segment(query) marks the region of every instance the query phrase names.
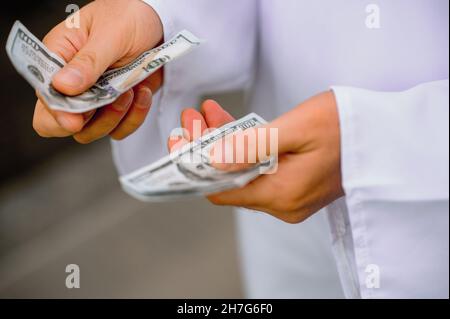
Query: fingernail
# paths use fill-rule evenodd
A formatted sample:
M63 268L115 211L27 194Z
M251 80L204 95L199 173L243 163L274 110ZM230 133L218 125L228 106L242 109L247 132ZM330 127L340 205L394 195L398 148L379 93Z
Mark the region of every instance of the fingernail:
M132 101L132 95L131 91L127 91L127 92L121 95L116 101L112 103L113 108L118 111L123 111L127 110L130 105Z
M79 87L83 84L83 77L80 71L72 66L69 65L64 68L56 75L57 79L57 81L66 86L74 87L78 88Z
M137 95L136 106L141 109L147 109L149 108L151 103L152 93L150 89L146 88L140 88Z

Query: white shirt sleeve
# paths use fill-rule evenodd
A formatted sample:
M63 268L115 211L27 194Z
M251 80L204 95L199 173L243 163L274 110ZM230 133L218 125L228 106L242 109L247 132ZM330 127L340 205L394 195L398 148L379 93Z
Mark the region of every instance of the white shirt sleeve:
M141 127L134 133L122 141L112 141L114 161L121 175L152 162L167 154L166 141L172 129L180 126L179 116L183 108L198 106L201 95L245 88L252 80L256 38L256 26L257 8L255 0L237 1L232 6L228 0L144 0L158 13L163 25L164 37L166 41L182 30L186 29L205 41L197 48L188 54L164 66L164 84L154 97L150 113Z
M449 290L449 81L445 80L423 84L403 92L377 92L347 87L333 87L339 110L341 136L341 158L343 185L345 190L349 229L352 238L351 247L356 269L361 297L401 298L406 297L431 297L448 298Z
M237 2L232 5L226 0L143 0L157 12L162 22L165 40L169 39L182 29L186 29L205 41L202 45L179 62L171 63L165 67L165 71L169 77L174 73L171 69L181 70L180 74L176 74L176 83L168 82L172 79L165 80L165 84L176 85L184 90L193 89L205 93L240 89L248 83L252 75L256 38L256 24L257 8L255 0L249 0Z

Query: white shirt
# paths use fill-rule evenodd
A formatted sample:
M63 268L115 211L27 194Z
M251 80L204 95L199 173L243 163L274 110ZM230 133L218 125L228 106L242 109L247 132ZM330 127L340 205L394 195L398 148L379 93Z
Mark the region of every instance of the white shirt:
M169 38L183 28L208 41L193 53L165 67L164 85L144 125L133 135L124 141L113 143L115 157L120 173L125 173L148 163L165 154L166 139L172 129L178 126L179 114L184 107L196 105L201 94L242 88L248 88L251 109L270 120L295 106L307 98L331 87L335 92L340 116L343 184L346 195L304 224L287 226L267 216L245 213L238 216L244 271L249 297L339 297L334 266L330 262L329 235L343 290L347 297L380 298L430 297L449 298L449 165L448 0L387 0L371 1L371 5L358 0L282 0L245 0L231 3L224 0L146 0L158 13L163 23L165 38ZM327 215L331 232L326 228L325 217Z

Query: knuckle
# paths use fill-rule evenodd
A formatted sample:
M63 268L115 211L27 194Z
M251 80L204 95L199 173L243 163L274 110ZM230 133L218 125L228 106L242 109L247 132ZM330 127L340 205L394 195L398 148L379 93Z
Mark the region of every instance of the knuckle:
M277 210L289 213L297 211L299 208L299 203L295 200L290 198L279 202L277 209Z
M100 120L93 124L91 131L93 134L100 135L106 135L111 132L120 123L121 117L115 116L110 115L112 114L105 114L104 118L100 121Z
M288 213L290 214L283 215L280 219L287 223L292 224L297 224L303 222L306 218L305 216L299 213Z
M119 98L114 102L120 103L126 110L126 106L130 106L134 99L135 94L133 90L134 89L130 89L120 95Z
M74 57L74 61L75 60L88 66L94 66L96 62L96 53L93 51L82 51Z
M304 221L315 212L309 208L305 207L300 207L295 210L291 211L283 211L280 218L281 219L286 222L292 224L296 224L300 223Z
M142 124L144 120L144 116L134 116L127 119L125 120L124 125L126 129L126 131L131 133L132 132L142 125Z
M92 51L84 51L74 56L74 57L71 62L72 63L76 65L81 67L86 78L89 83L92 84L97 80L95 76L96 57L96 53Z

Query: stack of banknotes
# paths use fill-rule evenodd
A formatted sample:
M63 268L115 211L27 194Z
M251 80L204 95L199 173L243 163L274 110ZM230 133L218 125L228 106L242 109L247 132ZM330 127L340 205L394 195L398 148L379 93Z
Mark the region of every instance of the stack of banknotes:
M171 39L158 47L145 52L132 62L122 67L106 71L90 89L78 96L67 96L55 90L51 84L52 78L66 63L63 59L51 51L17 20L10 31L6 47L9 58L16 69L39 94L49 108L73 113L81 113L102 107L114 101L123 93L142 81L163 66L189 52L200 45L202 41L185 29ZM140 200L151 201L164 201L195 196L199 196L242 186L270 169L274 163L273 159L258 164L246 170L232 173L218 170L211 166L209 152L214 142L228 135L264 124L264 120L256 114L249 114L243 118L228 124L188 144L171 154L151 164L119 178L121 185L126 192Z
M269 172L275 164L275 158L256 164L245 170L234 172L228 172L216 169L211 164L212 159L210 155L211 149L216 142L228 136L250 128L254 128L266 123L261 117L256 114L252 113L242 118L227 124L182 147L178 150L155 162L127 175L120 177L120 181L124 190L132 196L145 201L165 201L180 198L205 195L243 186L256 178L261 174Z
M51 51L18 21L16 21L9 35L6 47L7 53L12 63L16 69L31 85L40 95L49 108L74 113L83 113L111 103L117 99L120 95L139 83L169 62L187 53L201 44L200 40L188 31L184 30L180 32L172 39L158 47L143 53L131 63L122 67L106 71L90 89L78 96L67 96L55 90L51 83L53 75L61 69L66 63L63 59Z

